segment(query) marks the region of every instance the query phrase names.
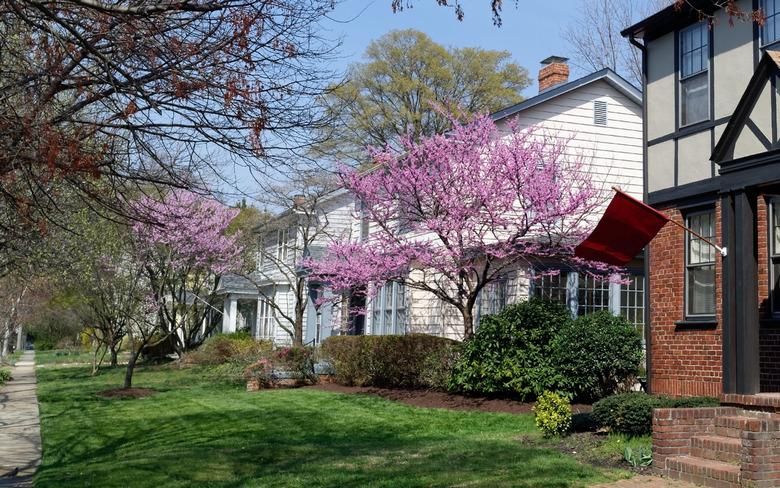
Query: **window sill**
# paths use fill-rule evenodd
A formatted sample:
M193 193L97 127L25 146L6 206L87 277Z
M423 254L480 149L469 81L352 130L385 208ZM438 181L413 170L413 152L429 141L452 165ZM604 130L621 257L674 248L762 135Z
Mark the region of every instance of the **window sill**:
M710 319L688 319L675 322L675 326L680 329L709 329L716 328L718 324L718 319L712 318Z

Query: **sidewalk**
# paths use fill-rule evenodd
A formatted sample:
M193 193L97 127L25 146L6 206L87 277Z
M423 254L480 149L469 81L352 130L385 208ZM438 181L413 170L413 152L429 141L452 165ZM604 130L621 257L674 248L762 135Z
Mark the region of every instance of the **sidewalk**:
M13 379L0 389L0 488L17 487L32 487L32 477L41 458L41 447L40 426L36 387L34 351L25 351L12 370ZM18 469L16 476L10 476Z

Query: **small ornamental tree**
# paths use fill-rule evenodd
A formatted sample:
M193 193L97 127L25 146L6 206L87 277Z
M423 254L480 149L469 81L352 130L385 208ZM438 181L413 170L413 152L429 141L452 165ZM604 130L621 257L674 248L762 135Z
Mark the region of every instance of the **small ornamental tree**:
M593 220L586 219L602 202L601 193L592 180L583 157L574 157L566 139L534 129L521 130L513 124L502 133L488 116L479 116L463 124L453 119L453 129L445 135L427 136L416 142L409 138L404 139L402 156L388 150L372 152L373 170L363 172L346 170L342 174L343 185L362 202L362 217L370 221L373 230L369 238L360 242L338 242L331 245L323 259L308 262L315 278L329 283L336 292L348 293L363 289L368 294L388 280L402 281L409 287L431 293L461 313L465 339L473 336L474 308L481 290L511 270L531 265L541 259L551 259L577 266L598 264L580 262L573 257L573 248L586 235ZM602 272L615 272L605 266L596 266Z
M211 307L210 303L219 284L219 277L225 273L240 271L244 262L242 248L239 244L240 233L226 235L226 229L239 210L227 207L216 201L187 191L176 191L168 194L160 201L147 197L142 198L134 203L134 210L147 219L135 223L132 228L136 243L136 251L144 267L153 295L153 300L159 308L159 318L163 332L171 336L174 347L180 356L184 351L197 347L216 325L206 323L206 330L200 329Z

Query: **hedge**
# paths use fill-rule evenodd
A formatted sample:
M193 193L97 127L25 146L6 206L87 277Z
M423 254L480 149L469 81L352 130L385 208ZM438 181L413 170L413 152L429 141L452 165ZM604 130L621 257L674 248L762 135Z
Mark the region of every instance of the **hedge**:
M324 341L321 348L321 357L332 365L337 383L349 386L370 386L394 388L443 388L450 366L458 352L458 343L449 339L423 334L371 336L333 336Z

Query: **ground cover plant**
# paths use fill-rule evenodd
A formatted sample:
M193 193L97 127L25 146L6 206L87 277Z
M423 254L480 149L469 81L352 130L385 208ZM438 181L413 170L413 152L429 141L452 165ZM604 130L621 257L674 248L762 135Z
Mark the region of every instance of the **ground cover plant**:
M35 477L35 487L132 487L345 486L456 486L578 487L626 476L624 471L586 466L548 446L531 446L518 440L521 435L540 439L532 414L514 415L415 408L368 395L346 395L311 389L273 389L249 394L241 386L215 381L210 366L195 366L180 369L167 365L139 368L135 385L156 389L156 395L135 399L101 398L96 393L116 385L123 371L107 369L92 377L88 367L50 367L38 369L44 459Z

